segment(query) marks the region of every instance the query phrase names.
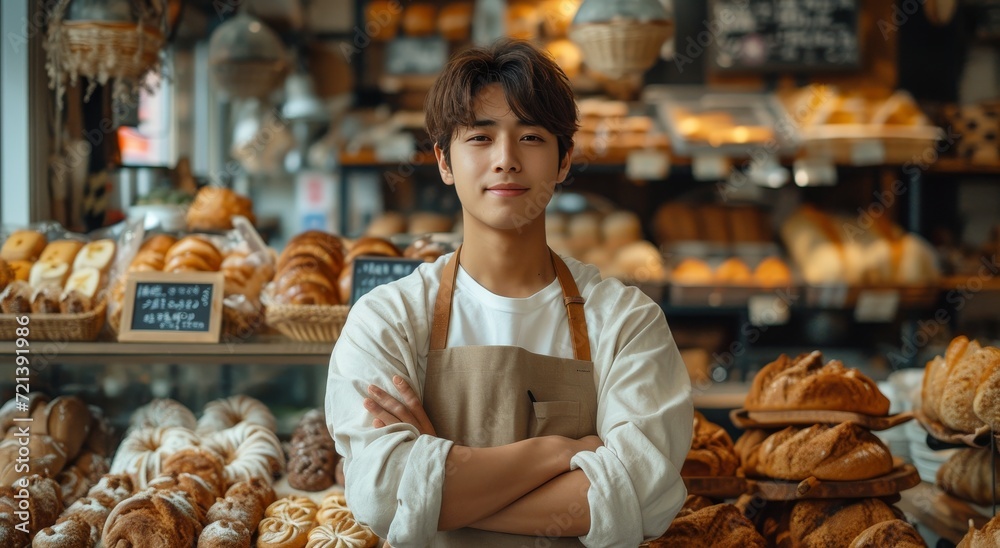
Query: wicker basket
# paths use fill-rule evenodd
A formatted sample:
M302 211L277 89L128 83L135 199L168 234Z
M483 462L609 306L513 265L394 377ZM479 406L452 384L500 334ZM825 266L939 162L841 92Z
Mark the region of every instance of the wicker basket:
M619 78L629 74L641 73L653 66L659 57L661 46L673 33L673 24L667 21L657 22L614 21L603 23L593 23L575 26L570 29L570 38L581 48L587 67L613 78Z
M350 307L345 305L326 306L318 305L273 305L266 308L266 323L270 326L291 339L302 342L336 342L346 321Z
M88 312L77 314L28 314L30 321L28 325L29 335L27 340L42 340L64 342L95 341L104 326L106 313L106 301L102 300L94 309ZM0 340L14 340L18 338L17 329L22 327L17 321L18 315L10 314L0 314Z
M141 31L138 24L126 22L82 21L63 21L61 25L62 50L58 54L62 56L61 64L68 72L89 75L97 75L104 74L138 80L150 68L156 64L164 39L159 29L149 26L142 26Z

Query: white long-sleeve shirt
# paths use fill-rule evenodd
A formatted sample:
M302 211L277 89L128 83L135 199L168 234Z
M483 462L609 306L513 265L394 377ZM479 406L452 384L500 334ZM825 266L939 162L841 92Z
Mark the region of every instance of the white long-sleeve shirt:
M688 375L660 307L643 293L614 279L602 280L597 268L568 258L566 262L584 298L598 400L597 431L605 446L594 452L578 453L571 461L572 469L582 469L592 484L588 492L592 529L580 540L587 546L636 546L643 540L663 534L687 495L679 473L691 443L693 412ZM437 531L446 459L453 442L419 434L415 427L400 423L376 430L362 404L371 383L397 396L390 379L396 374L403 376L422 398L432 316L441 273L450 255L446 255L399 281L376 288L354 305L331 357L326 398L326 416L340 454L344 455L348 499L356 517L397 548L428 545ZM505 298L490 293L460 268L454 298L447 346L482 345L516 345L539 354L572 358L569 330L558 281L526 299Z

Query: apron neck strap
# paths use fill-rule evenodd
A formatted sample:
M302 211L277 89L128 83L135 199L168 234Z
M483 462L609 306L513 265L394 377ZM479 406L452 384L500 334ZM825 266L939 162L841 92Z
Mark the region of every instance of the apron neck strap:
M550 250L550 254L555 272L563 293L574 351L574 356L577 360L591 361L591 354L588 333L584 311L584 298L579 295L579 290L571 273L563 260ZM434 310L430 338L430 350L442 350L446 347L450 323L452 298L457 277L461 247L460 245L446 265L442 273Z

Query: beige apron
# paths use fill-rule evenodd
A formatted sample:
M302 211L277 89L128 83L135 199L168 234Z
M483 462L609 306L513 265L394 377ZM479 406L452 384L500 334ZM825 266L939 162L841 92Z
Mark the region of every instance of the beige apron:
M576 439L596 433L597 398L582 298L571 274L563 261L550 251L556 274L562 288L570 326L575 359L558 358L536 354L515 346L469 346L446 348L453 295L461 247L453 255L443 271L434 311L424 390L424 407L438 436L469 447L495 447L543 435L560 435ZM436 534L431 546L494 547L581 546L576 537L540 538L481 531L468 528Z

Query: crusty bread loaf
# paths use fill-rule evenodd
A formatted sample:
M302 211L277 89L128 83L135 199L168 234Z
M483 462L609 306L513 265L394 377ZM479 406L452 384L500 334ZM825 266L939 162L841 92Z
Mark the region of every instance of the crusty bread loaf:
M680 546L700 546L718 548L732 548L765 547L766 543L750 521L734 506L729 504L720 504L707 507L674 520L668 529L661 537L649 542L649 548L660 548Z
M731 476L735 475L739 462L734 450L733 443L729 435L723 428L706 420L701 413L695 412L693 424L693 436L691 448L682 467L681 475L687 477L710 476Z
M946 354L948 369L937 412L942 424L956 431L970 433L986 425L975 413L973 408L976 391L983 376L991 362L993 354L985 351L976 341L970 341L959 359L950 360Z
M852 423L842 423L836 426L816 425L801 429L790 427L774 434L761 444L757 456L756 475L781 479L799 481L811 476L821 480L846 481L871 479L888 473L893 469L892 455L881 441L867 430Z
M981 351L984 364L984 370L975 393L973 404L973 410L977 417L991 427L994 432L1000 432L1000 349L993 347L986 347Z
M969 529L968 533L955 548L995 548L1000 545L1000 514L992 519L981 529L977 531L970 519Z
M249 198L240 195L226 188L220 187L207 186L200 189L188 209L186 219L189 230L195 231L212 230L228 230L233 228L232 217L236 215L241 215L245 217L252 223L256 221L252 209L253 203Z
M976 449L971 448L959 450L937 470L937 485L947 492L961 499L984 505L989 505L993 503L993 492L991 488L991 457L989 449ZM997 459L995 470L997 494L1000 494L1000 459Z
M867 528L852 541L849 548L881 548L885 547L902 548L926 548L926 543L914 527L902 519L895 519L878 523Z
M806 355L801 355L793 360L784 355L766 366L758 373L747 396L745 406L748 410L832 410L854 412L877 416L888 415L889 401L879 390L875 382L855 369L849 369L836 360L823 364L821 352L815 351Z
M779 535L779 546L791 546L807 548L820 548L848 546L854 539L868 528L878 523L899 518L893 508L879 499L827 499L823 500L806 500L796 503L789 517L787 535Z

